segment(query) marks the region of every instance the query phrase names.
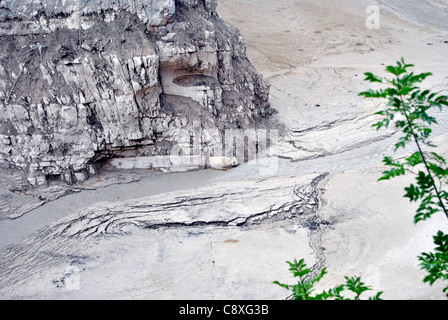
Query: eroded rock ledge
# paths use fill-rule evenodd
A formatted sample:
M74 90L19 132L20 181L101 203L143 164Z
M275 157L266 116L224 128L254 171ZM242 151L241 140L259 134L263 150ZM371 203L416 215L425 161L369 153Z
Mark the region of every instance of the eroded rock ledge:
M186 0L68 1L64 2L17 0L0 3L0 93L0 165L4 168L16 169L23 173L25 184L45 185L52 180L73 183L84 181L109 159L137 157L170 156L176 146L199 145L201 155L213 156L213 147L222 143L222 133L227 129L255 127L270 111L268 100L269 88L247 59L243 41L237 29L221 20L216 13L216 0Z

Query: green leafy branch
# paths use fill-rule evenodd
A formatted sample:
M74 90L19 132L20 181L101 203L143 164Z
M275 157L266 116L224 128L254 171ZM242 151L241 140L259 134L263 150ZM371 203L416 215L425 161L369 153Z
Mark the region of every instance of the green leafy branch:
M388 100L387 107L375 113L384 117L380 121L372 125L378 130L384 127L388 127L393 120L395 123L395 127L402 130L403 135L395 145L395 150L406 147L409 142L413 141L417 147L418 151L401 162L386 156L383 161L386 166L393 167L389 170L384 172L381 180L385 180L402 175L421 164L425 170L417 173L417 185L411 185L407 190L406 196L412 201L422 200L421 205L415 217L415 223L427 219L440 210L448 217L446 206L448 200L446 192L441 190L441 186L448 183L448 172L445 159L434 152L429 156L423 152L422 145L434 147L428 140L432 132L431 125L437 124L437 120L430 113L434 107L442 110L443 106L448 106L448 96L437 93L432 93L428 90L422 90L416 85L432 74L428 73L415 74L407 70L415 65L405 63L403 58L394 66L388 66L385 70L395 76L391 79L380 77L368 72L364 80L389 85L387 89L371 90L359 93L366 98L382 98Z
M298 281L297 284L290 285L281 283L278 280L273 283L291 291L295 301L296 300L360 300L361 295L365 292L373 289L367 286L362 282L360 277L345 277L347 283L335 287L327 291L324 291L318 294L314 294L315 290L315 284L321 280L327 273L326 268L324 268L315 276L312 275L312 271L307 266L303 258L299 261L295 260L292 262L287 261L290 267L289 270ZM353 299L345 297L341 293L347 290L354 295ZM369 297L369 300L381 300L380 295L381 297L382 292L378 292L375 296Z
M408 172L415 173L417 182L405 188L406 192L404 196L412 202L420 202L414 218L414 224L428 219L436 213L441 212L448 218L447 208L448 204L448 193L445 189L448 183L448 174L447 161L441 156L434 152L423 152L423 146L436 147L429 141L432 131L431 126L438 122L431 114L434 108L442 110L444 106L448 106L448 96L439 93L420 89L418 84L424 81L432 73L424 73L416 74L409 71L414 65L405 63L403 57L396 65L386 67L386 71L393 76L391 79L377 76L369 72L365 74L365 80L372 83L380 83L389 87L376 90L370 89L359 94L367 98L375 98L386 99L387 103L383 109L375 113L383 118L372 126L378 129L387 128L392 122L403 134L395 145L395 151L400 148L404 148L411 142L415 143L418 151L403 160L396 160L391 157L385 157L382 162L391 169L383 172L383 176L378 180L385 180L404 175ZM428 272L428 276L423 281L432 284L437 280L448 280L448 236L441 231L433 239L436 246L435 253L424 253L418 258L421 262L420 266ZM444 290L448 297L448 286Z
M443 232L439 231L435 237L434 235L434 242L436 246L435 252L427 253L423 253L419 258L422 268L428 272L428 274L423 281L428 283L433 284L438 280L448 280L448 235L444 234ZM443 292L448 296L448 286L444 288Z

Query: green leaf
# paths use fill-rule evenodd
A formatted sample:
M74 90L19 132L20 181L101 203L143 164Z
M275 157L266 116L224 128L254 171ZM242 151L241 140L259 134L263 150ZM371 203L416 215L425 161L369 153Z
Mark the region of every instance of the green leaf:
M419 100L424 100L426 95L428 95L430 92L430 90L424 90L418 97Z
M432 100L437 94L438 93L432 93L428 96L427 100L428 102Z
M439 163L446 164L446 160L441 156L434 152L431 152L431 153L436 159Z
M448 281L448 235L446 235L441 231L439 231L436 236L433 237L436 247L434 252L427 253L423 253L419 256L419 260L421 261L420 265L422 269L427 271L429 273L424 277L423 281L429 283L430 285L434 284L437 280ZM448 292L448 286L443 289L444 294Z
M391 166L399 168L403 168L405 166L399 162L395 160L391 157L389 156L387 156L383 158L383 163L388 166Z
M406 158L406 164L413 167L419 164L423 163L423 159L420 152L415 152L415 153L410 156L411 157Z
M434 214L440 211L439 204L438 202L432 200L436 198L434 196L432 193L428 193L425 191L421 191L421 195L419 195L423 198L417 210L416 209L416 214L414 217L414 223L416 223L427 220L428 219Z
M393 169L386 171L383 172L383 177L379 178L378 181L381 181L388 180L395 177L401 176L405 174L405 170L404 168L398 169L393 168Z
M441 178L447 176L448 176L448 169L443 168L433 163L428 163L428 167L437 177Z
M404 120L400 120L395 122L395 126L398 128L404 128L406 126L406 122Z
M421 82L427 78L427 77L432 76L432 73L428 72L429 73L423 73L416 75L412 78L412 82L416 83L417 82Z
M365 81L376 82L382 83L383 81L383 79L382 78L375 75L369 72L366 72L365 74L366 76Z
M422 171L421 170L418 174L417 181L418 184L421 189L426 190L433 188L433 181L431 175L426 173Z
M413 202L419 200L422 195L422 193L419 188L412 184L411 185L411 186L405 188L406 193L404 196L404 197L409 198L411 202Z
M400 138L398 142L395 145L395 151L396 151L400 148L405 148L406 146L406 144L409 140L409 138L405 137L401 137L403 138Z
M367 291L372 290L371 288L367 286L362 282L360 277L350 277L352 278L345 277L347 282L346 281L346 285L347 289L355 293L356 295L355 300L359 300L360 295L364 292Z
M406 73L406 70L399 65L400 66L394 67L396 66L387 66L385 70L392 74L396 76L398 76L404 73Z
M381 292L379 292L374 296L369 298L369 300L382 300L381 297L382 293L383 294L382 290Z
M374 90L370 89L367 91L362 92L358 95L363 96L366 98L386 98L387 94L382 90Z
M289 290L290 288L290 286L286 284L281 283L278 281L274 281L273 283L280 286L281 287L282 287Z

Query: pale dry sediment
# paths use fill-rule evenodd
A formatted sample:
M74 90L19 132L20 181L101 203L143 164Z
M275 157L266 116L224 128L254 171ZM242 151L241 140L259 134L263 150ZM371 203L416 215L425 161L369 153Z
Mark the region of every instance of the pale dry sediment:
M278 168L262 178L259 171L261 163L247 163L205 181L202 186L194 185L185 190L167 194L163 192L149 198L92 205L30 236L26 242L8 247L2 266L8 275L2 278L2 294L7 297L76 297L153 298L213 298L282 299L289 293L274 286L271 281L294 282L284 261L303 258L317 270L325 265L329 271L322 283L325 290L342 283L345 276L359 275L377 291L384 291L384 299L442 299L443 294L439 285L431 287L424 283L415 257L423 250L430 250L433 231L444 223L437 218L428 224L416 227L412 223L413 207L401 196L408 179L380 183L376 180L384 169L381 162L384 155L406 156L412 148L393 153L394 130L378 133L369 128L380 103L363 100L356 94L370 85L363 82L363 71L383 73L385 67L403 55L421 71L433 71L434 75L426 85L433 90L445 90L448 48L445 33L417 24L381 5L381 27L378 31L365 28L366 5L380 5L375 1L278 1L258 0L256 8L250 0L221 0L218 9L220 16L238 27L248 46L248 57L271 85L271 103L279 111L272 119L280 132ZM443 111L437 114L440 123L433 134L442 155L447 156L447 120ZM312 180L326 172L331 173L317 184ZM79 280L79 287L69 285L74 278ZM180 78L177 83L199 80ZM178 187L179 181L173 181L173 188ZM56 242L45 241L47 236Z

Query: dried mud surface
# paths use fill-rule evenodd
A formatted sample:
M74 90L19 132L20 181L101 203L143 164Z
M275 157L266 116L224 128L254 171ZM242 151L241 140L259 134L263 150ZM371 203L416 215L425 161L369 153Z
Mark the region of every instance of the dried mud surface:
M3 250L0 257L0 297L8 299L39 298L74 299L78 298L157 299L285 299L289 293L271 283L275 280L288 283L293 281L283 261L303 258L316 270L325 266L328 272L321 284L326 289L344 281L344 276L359 275L377 291L384 291L383 299L444 299L440 285L429 286L421 281L424 275L418 266L417 255L432 248L432 234L447 223L442 216L417 226L412 223L415 207L402 198L403 189L410 181L410 176L385 183L376 181L384 169L381 162L384 155L393 155L393 145L398 137L393 130L377 132L371 128L379 102L362 100L357 94L370 86L363 81L363 72L383 73L386 65L392 64L402 56L419 71L435 73L424 85L433 90L448 90L448 35L443 31L417 22L377 1L339 1L258 0L256 6L250 0L219 0L218 11L220 17L238 28L246 42L249 59L270 85L270 103L276 111L269 124L280 132L274 163L271 158L247 163L227 171L206 170L181 174L157 175L141 171L132 172L121 185L115 184L114 172L104 173L110 183L86 180L85 189L44 204L30 200L30 212L14 219L0 220L0 228L23 232L17 239L12 236L3 240ZM444 111L436 114L439 124L433 134L441 155L448 156L448 119ZM378 5L381 13L381 29L369 30L365 25L367 5ZM30 216L29 227L40 219L37 210L41 216L55 214L48 223L20 231L21 222ZM413 151L407 148L394 155L403 156ZM87 205L77 210L84 197ZM185 82L205 79L178 79Z

